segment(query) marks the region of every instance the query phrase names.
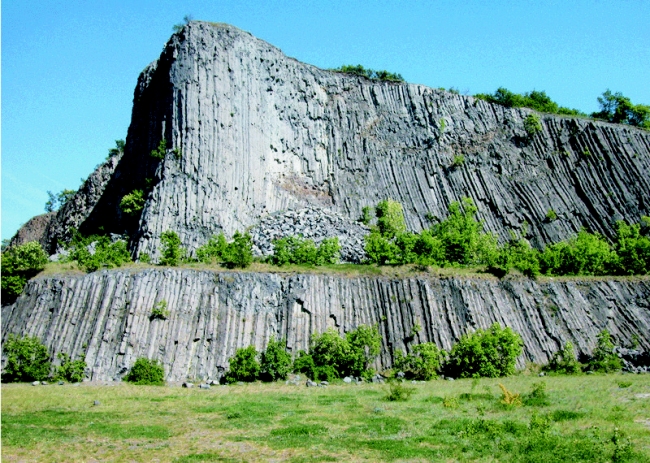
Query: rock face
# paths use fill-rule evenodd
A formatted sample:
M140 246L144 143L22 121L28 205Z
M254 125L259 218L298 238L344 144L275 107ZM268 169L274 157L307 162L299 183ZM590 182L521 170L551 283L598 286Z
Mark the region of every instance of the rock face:
M589 353L595 345L597 332L608 328L617 344L627 345L637 338L643 350L650 349L650 279L571 280L563 281L499 280L487 278L439 278L424 274L404 279L371 278L324 275L293 275L161 269L103 271L81 276L39 277L29 282L25 291L13 305L2 307L2 340L10 333L38 336L54 354L61 352L86 358L92 379L104 380L123 376L139 356L162 360L168 380L203 379L215 378L227 365L236 348L254 344L259 351L265 347L270 337L286 338L288 348L293 354L308 347L309 335L333 327L343 333L361 324L377 324L383 338L379 367L391 366L393 349L407 350L414 344L431 341L446 349L468 330L489 327L494 321L509 326L521 335L525 344L525 352L519 360L520 367L527 361L543 363L566 341L572 341L578 353ZM151 318L152 307L164 299L170 314L166 320Z
M537 247L569 237L583 227L612 237L614 220L637 221L650 210L650 133L636 128L577 118L541 115L542 131L529 140L522 123L531 110L506 108L480 100L414 84L383 82L322 70L286 57L280 50L232 26L193 21L169 39L159 59L148 66L140 76L135 92L133 112L124 155L103 188L83 193L57 216L57 224L48 235L52 249L65 234L65 226L74 224L84 231L129 232L133 254L144 252L157 257L160 233L174 229L190 251L205 243L211 235L223 231L228 235L256 224L266 215L311 207L324 207L351 220L357 220L363 206L373 206L381 199L392 198L403 203L408 227L416 231L428 226L427 213L443 218L450 203L468 195L475 200L486 229L504 239L527 223L531 243ZM146 192L146 203L139 219L123 216L119 208L120 198L138 188ZM149 154L165 139L167 150L162 161ZM552 209L558 218L550 222L545 216Z
M46 233L51 221L56 217L56 212L50 212L33 217L21 227L11 239L8 246L16 246L24 244L28 242L35 241L39 242L44 247L46 247L48 243Z

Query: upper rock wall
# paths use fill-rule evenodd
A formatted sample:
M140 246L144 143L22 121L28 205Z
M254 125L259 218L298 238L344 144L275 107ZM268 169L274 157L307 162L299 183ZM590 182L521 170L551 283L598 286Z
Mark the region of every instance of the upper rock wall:
M62 352L85 359L93 379L121 377L140 356L162 360L169 381L190 378L216 378L218 370L225 368L237 348L253 345L263 350L271 336L287 339L287 348L295 355L299 349L308 349L310 335L334 327L342 334L362 324L377 325L382 336L382 350L377 367L392 366L392 352L396 349L408 351L413 345L430 341L447 350L466 332L497 322L518 332L524 341L524 352L518 361L521 368L526 360L544 364L566 341L572 341L578 353L590 353L595 345L598 332L607 328L617 343L627 345L637 339L642 349L650 349L650 279L552 280L537 282L526 279L508 281L491 278L439 278L423 275L400 279L330 275L300 275L241 272L219 272L172 269L148 269L139 271L117 270L96 272L86 275L40 277L31 280L15 304L2 307L2 342L11 333L40 337L53 355ZM170 314L167 320L151 319L152 307L164 299Z
M232 26L193 21L171 38L159 59L142 72L137 85L125 153L100 202L84 223L88 231L98 228L117 233L130 232L134 251L156 255L159 235L168 229L178 232L185 246L194 249L220 230L230 234L255 224L264 215L278 211L308 206L325 207L356 220L363 207L390 197L403 203L408 226L415 231L427 226L426 213L444 217L450 203L467 195L475 200L486 229L504 238L527 222L530 240L536 246L566 238L583 226L611 237L615 219L637 222L641 214L650 214L650 134L637 128L582 119L541 115L543 131L528 142L522 123L529 109L511 109L415 84L380 82L318 69L285 56L280 50ZM120 198L136 188L148 191L147 201L139 221L122 216L118 208ZM169 151L161 162L148 155L164 137ZM559 217L550 223L545 218L551 208ZM465 156L462 165L452 167L454 156Z

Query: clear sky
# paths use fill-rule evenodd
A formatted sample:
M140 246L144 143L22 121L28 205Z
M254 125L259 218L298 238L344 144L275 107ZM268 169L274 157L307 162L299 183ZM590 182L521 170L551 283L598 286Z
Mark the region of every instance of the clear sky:
M500 1L387 1L357 0L279 1L220 0L199 1L143 0L134 1L72 0L3 0L2 13L2 239L11 237L20 225L44 210L48 190L75 189L104 158L116 139L125 138L130 120L133 92L139 72L158 57L174 26L190 13L194 19L230 23L282 49L285 54L326 69L350 63L401 73L407 81L435 87L455 87L463 93L491 93L501 85L515 92L543 90L561 105L591 112L599 109L596 98L605 90L620 91L635 103L650 104L650 2L644 0Z

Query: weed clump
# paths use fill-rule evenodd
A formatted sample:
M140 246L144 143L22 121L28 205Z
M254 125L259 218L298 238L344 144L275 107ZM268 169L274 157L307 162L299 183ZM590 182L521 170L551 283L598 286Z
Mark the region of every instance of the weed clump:
M389 392L386 398L389 401L407 401L411 396L414 393L414 389L405 386L399 382L392 382L389 386Z

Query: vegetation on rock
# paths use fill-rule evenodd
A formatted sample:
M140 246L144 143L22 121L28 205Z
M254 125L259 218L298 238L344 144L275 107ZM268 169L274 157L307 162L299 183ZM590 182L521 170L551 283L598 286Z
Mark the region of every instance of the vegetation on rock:
M6 357L6 364L2 376L2 382L26 382L46 380L49 376L51 368L50 356L45 345L43 345L37 337L31 337L27 336L19 337L13 334L9 334L3 346L3 352Z
M319 266L337 263L340 257L340 246L337 237L323 239L319 245L316 245L313 240L294 236L273 240L274 252L268 259L271 264L280 266L288 264L310 265Z
M40 244L36 242L29 242L22 245L7 248L2 254L1 267L2 281L1 286L3 303L14 299L21 294L28 280L43 270L48 260L48 256L42 248Z
M378 71L366 68L359 64L360 65L344 65L338 68L332 70L336 72L359 76L374 80L393 82L403 82L404 78L400 74L388 72L384 70Z
M159 361L141 357L143 358L138 358L128 373L124 378L125 381L140 385L164 385L165 381L164 367Z
M71 240L67 245L68 255L65 260L77 262L80 268L88 272L93 272L102 268L108 268L119 267L126 263L131 262L131 257L126 246L126 241L119 239L114 241L107 236L92 235L85 237L75 230Z

